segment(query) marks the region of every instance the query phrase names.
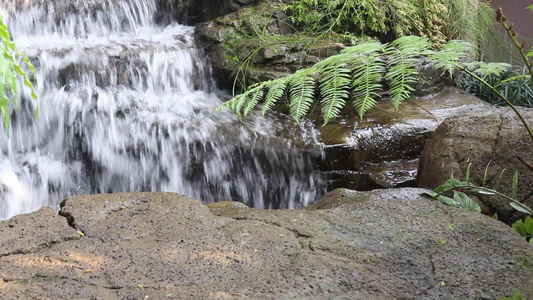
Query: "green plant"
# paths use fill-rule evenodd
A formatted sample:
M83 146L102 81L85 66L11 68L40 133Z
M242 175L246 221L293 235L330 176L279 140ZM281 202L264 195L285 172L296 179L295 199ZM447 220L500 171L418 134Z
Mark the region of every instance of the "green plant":
M459 62L470 48L469 43L458 41L452 41L448 43L439 51L429 49L430 45L426 37L407 36L397 39L389 44L383 44L379 42L369 42L346 48L340 54L331 56L306 69L302 69L288 76L255 84L251 86L243 93L235 97L217 108L219 110L225 107L234 112L240 117L246 117L264 99L263 115L286 95L290 109L290 113L297 122L308 113L316 98L319 98L325 124L340 113L347 101L352 100L355 107L361 117L374 106L380 96L378 92L383 89L383 81L387 82L390 89L390 96L396 107L409 98L410 93L414 90L413 85L419 78L419 71L414 67L422 56L435 63L436 68L441 68L439 60L446 59L447 63ZM316 82L318 85L319 94L315 95Z
M473 194L496 195L508 200L510 205L515 209L522 212L533 215L533 209L519 201L517 197L518 191L518 172L515 172L511 184L511 196L509 196L492 189L484 187L488 173L488 164L485 172L482 185L473 184L470 180L471 165L470 163L465 173L465 180L461 181L454 178L452 173L450 178L443 184L439 186L432 191L422 193L422 195L428 196L434 200L438 200L447 205L454 206L473 211L481 212L479 205L464 192L468 192ZM449 193L453 193L453 197L449 197Z
M518 232L518 233L530 241L529 242L533 247L533 220L532 218L528 216L524 220L519 220L512 224L513 229Z
M509 297L505 297L501 299L503 300L526 300L523 294L519 291L514 291L513 295Z
M518 70L513 70L505 71L501 74L497 75L487 75L484 79L487 83L496 89L514 105L517 106L533 107L533 82L528 75L529 71L524 67ZM506 103L490 88L482 84L478 80L467 74L461 74L461 75L456 82L457 87L469 93L471 93L484 100L495 105L506 105Z
M396 38L408 35L426 36L434 46L441 46L451 39L464 39L474 43L486 35L486 31L491 29L489 15L490 7L486 3L480 2L478 8L474 8L470 0L428 0L424 1L410 0L385 1L380 0L296 0L291 4L285 6L285 10L292 14L293 22L308 33L324 32L349 33L361 36L366 34L388 36Z
M0 46L0 110L2 111L4 118L4 122L8 132L10 127L8 108L11 96L13 99L13 104L16 109L18 103L16 99L17 89L17 78L16 74L20 75L23 79L25 85L31 89L31 97L35 100L37 100L37 95L33 86L28 77L27 73L23 70L22 66L26 66L31 73L35 73L35 69L26 56L21 52L17 48L11 40L11 37L7 27L0 17L0 37L1 41ZM37 116L38 111L37 109L36 114Z

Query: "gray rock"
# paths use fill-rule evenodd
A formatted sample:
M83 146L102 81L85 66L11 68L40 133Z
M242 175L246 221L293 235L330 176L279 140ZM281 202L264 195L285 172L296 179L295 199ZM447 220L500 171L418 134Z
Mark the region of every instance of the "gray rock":
M58 230L76 233L74 229L66 227L67 220L86 234L81 238L63 240L22 253L7 252L0 256L0 293L3 299L92 299L212 299L217 298L250 299L499 299L519 291L525 295L533 295L533 248L511 229L502 223L480 214L465 211L420 197L421 189L398 189L367 192L336 190L305 210L285 210L259 211L227 203L210 209L221 213L221 207L231 207L216 217L208 207L193 199L174 193L138 193L78 196L64 200L61 214L67 216L64 223L41 229L52 233ZM35 223L60 218L41 211L21 218L33 217ZM42 245L42 239L29 237L28 242ZM0 223L0 228L8 227L13 219ZM6 235L1 234L0 243L5 245Z
M482 184L485 170L489 164L487 187L494 188L509 195L511 191L511 180L516 169L519 174L518 199L533 208L533 197L530 193L533 189L533 171L521 162L520 158L533 163L533 143L522 123L510 108L498 108L500 109L454 116L449 118L441 124L427 143L421 155L421 160L418 175L418 186L428 188L435 188L449 178L451 173L458 179L464 179L467 167L471 162L471 181L476 184ZM492 196L480 195L479 199L491 208L486 213L498 213L499 218L505 221L513 221L524 216L516 211L503 198ZM521 108L519 109L530 123L533 122L533 109ZM504 168L506 173L500 176Z

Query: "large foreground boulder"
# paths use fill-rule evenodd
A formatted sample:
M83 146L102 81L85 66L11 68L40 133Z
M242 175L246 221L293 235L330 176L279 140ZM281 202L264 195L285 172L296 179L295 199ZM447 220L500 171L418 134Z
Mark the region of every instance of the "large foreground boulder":
M453 174L457 179L464 179L468 165L471 164L471 182L482 185L485 172L488 166L488 174L486 186L497 190L511 196L512 178L516 170L519 174L518 191L518 199L533 208L533 170L526 163L533 163L533 143L524 125L510 108L500 108L496 110L488 110L484 112L469 113L448 118L440 125L426 145L422 152L418 174L418 186L432 189L441 184ZM480 195L479 199L485 204L485 213L490 214L497 213L501 220L510 222L524 216L512 208L505 199L496 196ZM533 109L519 108L529 122L533 122Z
M200 202L179 194L162 193L115 194L71 197L64 202L60 215L67 216L63 220L46 209L27 215L21 215L0 223L0 244L3 250L0 256L0 295L2 299L324 299L495 299L520 293L530 300L533 293L533 248L510 228L502 223L483 215L465 211L419 197L420 189L406 189L365 192L336 190L305 210L258 211L229 202L215 204L212 211ZM38 228L40 222L49 222L46 227Z

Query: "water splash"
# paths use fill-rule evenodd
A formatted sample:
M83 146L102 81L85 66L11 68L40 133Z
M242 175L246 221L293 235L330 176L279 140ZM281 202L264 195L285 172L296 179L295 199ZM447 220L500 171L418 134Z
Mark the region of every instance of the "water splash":
M213 84L204 59L194 46L193 28L176 24L155 24L156 4L154 0L64 0L48 1L43 0L4 5L4 10L10 13L9 24L18 47L33 60L37 70L37 86L41 105L38 123L34 118L36 103L29 99L29 90L22 90L18 96L21 106L12 118L12 133L8 139L4 127L0 133L0 186L2 190L0 201L0 220L47 205L56 208L64 197L77 194L129 191L175 191L209 202L224 200L236 200L258 208L297 208L315 201L324 191L324 185L315 165L316 151L295 150L295 143L301 148L314 142L316 132L309 126L298 126L286 120L271 121L255 117L245 126L231 114L213 114L212 109L221 103L220 93ZM277 137L288 126L292 126L292 139Z

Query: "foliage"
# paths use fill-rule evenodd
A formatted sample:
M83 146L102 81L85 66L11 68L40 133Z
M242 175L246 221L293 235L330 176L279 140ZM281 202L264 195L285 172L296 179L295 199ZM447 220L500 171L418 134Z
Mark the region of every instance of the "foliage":
M527 239L529 239L529 243L533 246L533 219L529 216L524 219L524 221L520 220L516 221L512 226L518 233Z
M441 201L445 204L464 208L470 210L474 210L469 208L474 205L467 200L461 199L462 203L458 203L459 199L455 199L451 202L445 195L451 192L463 192L461 191L469 192L474 194L495 195L502 197L509 201L510 205L517 210L525 213L533 215L533 209L519 201L517 197L518 185L518 172L515 172L511 183L511 196L505 195L493 189L484 187L488 174L488 165L485 171L482 185L481 186L473 184L470 180L471 164L467 168L464 181L460 181L454 178L452 173L450 178L443 184L439 186L432 192L425 192L422 194L428 196L433 199Z
M462 50L468 49L468 44L455 41L451 42L440 51L429 50L429 42L425 37L407 36L398 39L389 44L383 44L379 42L369 42L344 49L340 54L331 56L306 69L302 69L289 76L256 84L250 87L242 94L238 95L218 108L226 107L235 112L241 117L246 117L260 101L267 90L263 114L277 103L286 93L291 115L298 121L308 113L315 99L315 81L317 81L324 122L328 123L331 119L337 116L348 100L353 100L353 104L361 117L374 106L380 96L378 92L382 90L384 80L388 83L392 100L397 107L408 98L418 79L419 73L415 66L422 55L429 59L445 57L449 61L459 60L464 57ZM458 43L464 47L456 47Z
M495 195L505 198L513 208L521 212L533 215L533 209L518 200L517 196L518 192L518 172L515 172L511 184L511 196L503 194L493 189L487 188L483 186L487 180L488 172L488 164L485 171L482 185L478 186L470 182L471 165L469 165L466 171L465 177L465 181L460 181L454 178L452 173L450 178L443 184L432 190L421 194L448 205L457 207L472 211L482 212L476 201L470 198L466 192L474 194ZM512 226L516 231L527 239L529 239L529 243L533 246L533 219L528 216L525 221L519 220L515 222ZM498 219L497 213L491 217ZM453 192L453 197L448 197L448 195Z
M495 88L515 106L520 106L533 107L533 82L528 75L528 72L525 67L519 71L507 70L497 75L487 75L484 79L487 83ZM474 94L478 97L490 103L497 105L507 105L494 91L471 76L465 73L460 76L456 82L457 86L467 92Z
M426 36L434 46L440 46L452 39L461 38L475 43L490 30L491 14L490 6L483 2L479 3L479 9L473 7L470 0L398 0L394 1L372 0L297 0L284 8L291 13L293 22L309 33L324 32L349 33L361 36L366 34L399 37L410 35Z
M505 297L501 299L503 300L526 300L523 294L519 291L514 291L513 295L509 297Z
M11 96L13 98L15 109L18 103L15 96L17 93L17 81L16 74L20 75L23 79L25 85L31 89L31 97L35 100L37 100L37 95L31 82L30 81L28 76L21 66L25 66L29 69L31 73L35 73L35 69L26 56L16 48L15 44L11 41L11 37L7 27L0 17L0 37L1 41L0 46L0 51L3 55L0 55L0 109L3 113L5 125L9 131L9 115L8 108ZM22 60L23 63L19 62Z
M428 196L435 200L437 200L447 205L462 208L466 210L478 212L480 213L481 209L478 203L469 197L464 192L460 191L460 187L465 186L469 186L469 182L462 182L452 177L447 180L444 184L438 187L433 191L424 192L422 195ZM453 197L446 196L449 192L453 192Z

